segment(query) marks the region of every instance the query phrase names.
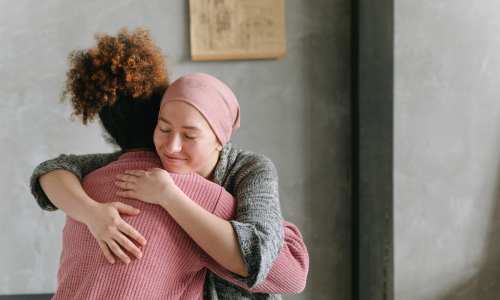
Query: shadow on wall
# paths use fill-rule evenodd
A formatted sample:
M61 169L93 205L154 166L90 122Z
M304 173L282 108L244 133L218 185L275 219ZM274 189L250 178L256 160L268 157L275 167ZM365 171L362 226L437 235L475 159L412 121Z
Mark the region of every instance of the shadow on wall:
M305 88L304 111L304 145L306 161L304 194L309 198L304 203L304 213L308 222L303 228L303 236L309 252L310 265L306 289L300 296L304 299L351 299L350 209L351 205L350 188L350 54L348 44L350 33L350 23L349 0L337 0L335 1L303 1L307 32L301 39L301 55L303 62L302 76Z
M495 202L490 221L491 220L487 234L487 243L484 254L484 260L480 270L476 275L440 299L441 300L468 300L472 299L491 300L496 300L500 299L500 173L496 182Z

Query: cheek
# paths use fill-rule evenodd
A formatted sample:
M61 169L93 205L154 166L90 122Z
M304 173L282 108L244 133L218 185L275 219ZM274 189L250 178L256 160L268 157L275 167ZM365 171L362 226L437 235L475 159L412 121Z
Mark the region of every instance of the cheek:
M155 130L153 137L153 141L155 145L156 151L157 149L158 154L160 154L162 148L163 148L167 147L168 143L168 136L157 129L158 130Z
M193 142L188 145L185 145L184 150L188 156L189 156L192 163L198 165L203 164L207 159L206 149L207 149L206 145L202 143Z
M161 140L160 133L159 135L159 130L157 129L155 129L153 138L156 149L157 149L157 151L160 146L162 141Z
M213 153L213 151L215 148L215 146L211 143L204 143L197 148L197 157L199 157L200 162L204 163L210 159Z

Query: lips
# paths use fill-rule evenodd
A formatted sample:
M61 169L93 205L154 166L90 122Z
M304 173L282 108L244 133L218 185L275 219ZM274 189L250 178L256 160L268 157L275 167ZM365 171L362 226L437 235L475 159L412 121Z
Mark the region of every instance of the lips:
M178 163L186 161L186 159L178 158L177 157L169 156L164 154L164 156L165 160L169 163Z

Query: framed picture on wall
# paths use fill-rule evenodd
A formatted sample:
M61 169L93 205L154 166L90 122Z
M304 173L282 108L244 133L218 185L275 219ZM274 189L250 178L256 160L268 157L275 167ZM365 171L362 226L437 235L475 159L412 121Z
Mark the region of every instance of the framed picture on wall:
M286 56L285 4L285 0L189 0L191 54L192 60L218 60L278 58Z

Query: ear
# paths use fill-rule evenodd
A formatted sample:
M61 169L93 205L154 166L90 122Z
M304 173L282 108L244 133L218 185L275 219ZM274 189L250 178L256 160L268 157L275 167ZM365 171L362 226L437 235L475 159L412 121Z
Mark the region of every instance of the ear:
M219 140L217 138L217 145L216 150L220 152L221 151L223 147Z

